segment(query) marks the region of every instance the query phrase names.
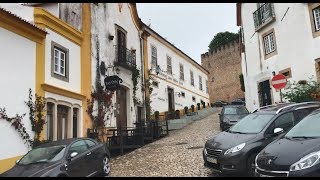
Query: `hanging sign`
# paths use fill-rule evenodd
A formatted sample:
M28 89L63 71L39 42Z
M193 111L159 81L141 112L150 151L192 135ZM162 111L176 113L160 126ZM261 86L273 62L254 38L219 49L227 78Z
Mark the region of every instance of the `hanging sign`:
M112 91L116 90L120 88L120 83L121 83L124 81L116 75L112 76L109 76L105 77L104 81L106 90L110 90Z

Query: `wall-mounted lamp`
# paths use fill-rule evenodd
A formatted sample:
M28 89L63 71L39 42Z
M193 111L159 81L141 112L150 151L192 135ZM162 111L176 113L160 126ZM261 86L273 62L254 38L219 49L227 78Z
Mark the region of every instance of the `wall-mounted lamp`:
M273 77L274 76L276 75L274 70L272 73Z
M178 97L181 97L181 92L176 92L174 93L178 95Z
M117 75L118 74L120 73L120 69L117 67L115 71L116 71Z
M107 69L112 68L114 72L115 69L116 74L119 74L120 72L120 70L117 66L116 69L115 68L114 70L115 66L108 66L107 68L104 61L101 61L100 66L100 71L101 75L106 76Z

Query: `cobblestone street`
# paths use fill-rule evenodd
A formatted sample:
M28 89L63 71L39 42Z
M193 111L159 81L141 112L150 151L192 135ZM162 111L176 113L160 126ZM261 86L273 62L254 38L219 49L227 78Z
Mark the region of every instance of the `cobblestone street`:
M194 122L179 130L171 131L168 136L152 143L148 144L141 148L122 156L117 157L111 160L111 176L115 177L118 176L139 176L148 177L152 176L187 177L198 176L205 177L209 176L210 177L217 176L208 168L204 167L203 162L202 151L206 140L220 132L219 127L218 113L221 109L216 109L215 113L203 119Z

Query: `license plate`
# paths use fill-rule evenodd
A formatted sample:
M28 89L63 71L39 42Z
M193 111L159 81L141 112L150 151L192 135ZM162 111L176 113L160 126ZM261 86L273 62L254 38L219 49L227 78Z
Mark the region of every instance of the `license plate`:
M261 177L273 177L271 176L260 174L258 175Z
M217 163L217 159L209 157L207 157L207 161L213 163L217 164L215 163Z

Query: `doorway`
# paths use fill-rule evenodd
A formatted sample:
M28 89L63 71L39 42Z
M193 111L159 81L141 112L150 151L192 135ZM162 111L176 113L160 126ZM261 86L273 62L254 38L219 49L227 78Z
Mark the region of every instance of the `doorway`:
M174 101L174 90L173 89L168 87L168 111L171 112L175 110Z
M61 105L58 105L57 108L57 140L65 139L67 138L68 124L68 117L69 107Z
M116 97L117 104L118 108L117 106L118 111L117 118L117 127L127 127L127 101L126 103L127 95L127 91L122 85L118 91L117 89L117 95L116 93L117 99Z
M264 81L263 81L258 84L258 91L259 101L260 107L270 105L272 104L271 95L270 81L268 80Z

